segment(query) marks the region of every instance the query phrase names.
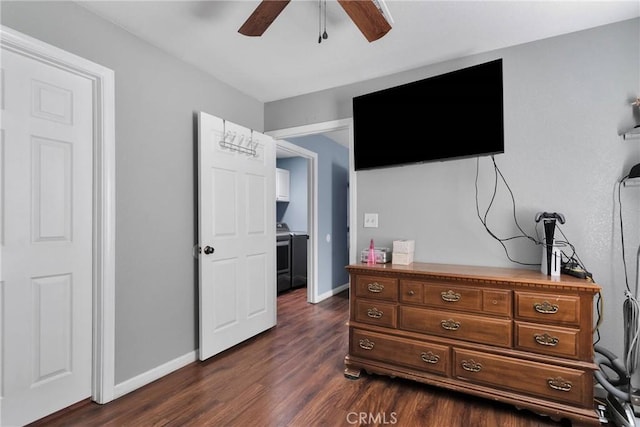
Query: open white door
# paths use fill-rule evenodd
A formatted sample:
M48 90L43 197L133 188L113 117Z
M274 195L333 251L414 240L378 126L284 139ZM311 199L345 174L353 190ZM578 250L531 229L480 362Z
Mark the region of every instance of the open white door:
M270 137L202 112L198 116L199 196L199 340L199 359L204 360L276 325L275 204L275 141ZM223 139L230 144L219 144Z

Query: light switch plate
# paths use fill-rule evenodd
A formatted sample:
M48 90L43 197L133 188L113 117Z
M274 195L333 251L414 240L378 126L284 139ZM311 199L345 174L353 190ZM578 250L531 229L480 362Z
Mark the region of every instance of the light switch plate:
M367 228L378 228L378 214L376 213L365 213L364 216L364 227Z

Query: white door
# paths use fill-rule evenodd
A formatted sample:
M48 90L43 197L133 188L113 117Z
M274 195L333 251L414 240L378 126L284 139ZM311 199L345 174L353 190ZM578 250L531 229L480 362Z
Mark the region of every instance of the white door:
M1 166L0 206L3 216L0 222L2 259L0 283L2 342L2 392L0 424L4 426L23 425L91 396L92 352L92 237L93 124L92 83L88 79L7 50L2 49L0 106L2 113L0 140Z
M267 136L205 113L200 113L198 134L199 164L199 245L201 249L199 256L199 359L204 360L276 325L275 204L275 141ZM229 144L219 144L223 136Z

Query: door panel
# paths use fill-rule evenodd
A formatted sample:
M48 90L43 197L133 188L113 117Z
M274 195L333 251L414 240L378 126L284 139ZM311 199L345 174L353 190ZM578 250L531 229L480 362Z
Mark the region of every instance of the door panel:
M199 359L204 360L276 325L275 256L275 142L269 137L205 113L199 113L199 245L203 249L199 256L200 320L200 340ZM219 144L223 138L235 146L227 144Z
M2 180L3 234L1 279L2 283L2 407L0 425L23 425L91 396L92 350L92 263L93 121L92 82L80 76L26 57L3 48L2 53Z

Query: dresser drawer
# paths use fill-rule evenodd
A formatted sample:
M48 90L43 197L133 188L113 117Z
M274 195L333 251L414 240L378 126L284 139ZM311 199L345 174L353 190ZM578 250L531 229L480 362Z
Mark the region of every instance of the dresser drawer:
M399 301L405 303L418 304L422 304L423 302L424 289L423 282L406 280L401 280L400 284Z
M458 379L489 386L545 398L564 403L588 407L593 404L593 377L591 372L516 359L473 351L453 348L453 375Z
M359 299L355 301L355 321L387 327L396 328L397 324L397 307L395 304L382 302L373 300Z
M424 309L415 307L401 306L399 310L399 328L406 330L429 334L456 339L503 347L512 347L512 324L510 320L485 317L440 310Z
M461 310L481 311L482 307L482 290L477 288L454 286L445 284L425 283L425 303L431 306Z
M426 283L424 287L424 302L428 305L435 307L482 313L487 313L505 316L511 316L512 307L511 296L511 291L507 290L491 289L483 289L471 287L459 286L453 286L442 284Z
M482 310L484 313L488 313L507 316L511 317L512 313L512 295L511 291L505 290L484 289L482 295Z
M398 279L393 278L370 276L363 276L359 275L356 277L355 290L355 296L392 301L398 301Z
M405 366L445 376L450 372L450 354L449 347L435 344L395 337L357 329L353 329L351 336L350 353L357 356Z
M520 322L516 322L516 348L527 351L531 351L542 354L578 359L579 353L579 331L575 329L555 327L545 325Z
M515 303L516 307L515 318L522 320L527 320L546 323L576 325L580 325L580 297L576 295L565 295L538 293L531 293L515 291Z

